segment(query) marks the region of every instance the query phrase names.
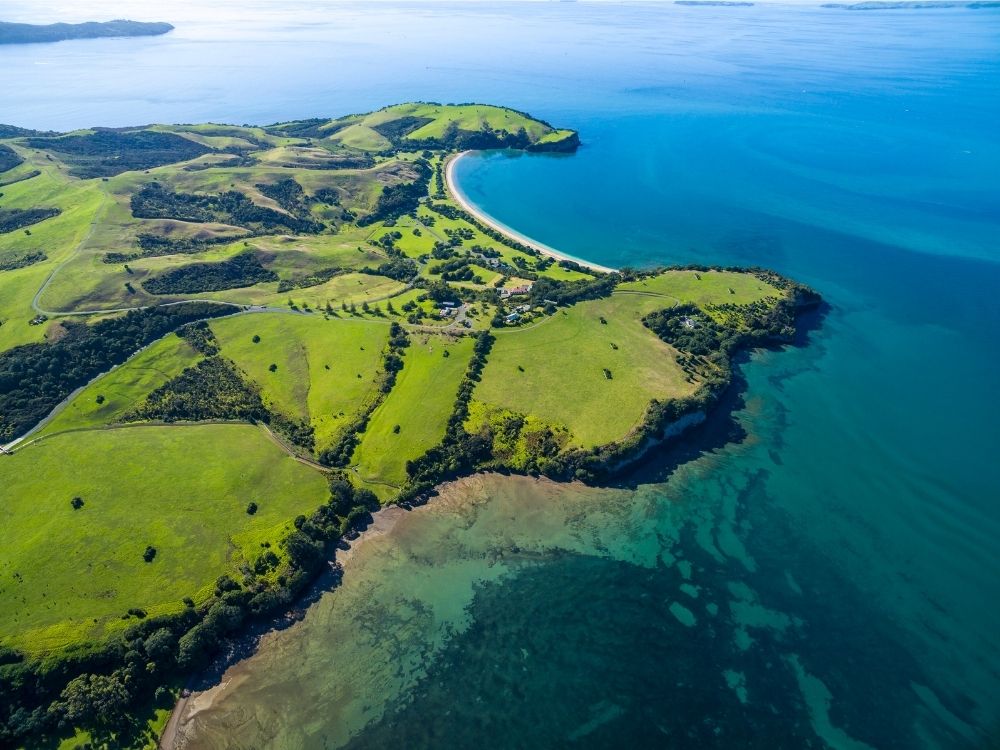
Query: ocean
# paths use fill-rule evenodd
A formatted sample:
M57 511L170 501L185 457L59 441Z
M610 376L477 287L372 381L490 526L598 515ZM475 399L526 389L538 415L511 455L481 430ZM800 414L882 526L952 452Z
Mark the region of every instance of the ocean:
M980 748L1000 745L1000 377L1000 11L963 9L853 11L798 5L716 7L645 3L223 3L207 21L193 3L164 3L155 9L116 4L117 15L176 23L176 32L152 39L80 41L0 49L5 78L0 121L39 129L211 120L259 123L360 111L407 99L508 104L581 133L582 147L574 156L483 154L461 160L456 177L468 198L500 222L574 256L617 267L696 263L766 266L813 285L831 307L798 347L750 355L726 412L610 489L495 475L464 480L360 546L348 562L344 586L320 598L300 624L265 638L259 653L234 668L228 686L184 726L190 747L361 747ZM10 20L83 12L76 6L13 2Z

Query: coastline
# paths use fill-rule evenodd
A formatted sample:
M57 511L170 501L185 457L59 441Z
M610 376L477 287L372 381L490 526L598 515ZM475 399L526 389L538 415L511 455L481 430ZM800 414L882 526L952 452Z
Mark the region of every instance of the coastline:
M468 150L449 158L445 166L445 183L449 194L463 209L482 223L511 239L537 250L541 254L560 260L570 261L586 268L603 273L615 273L618 269L613 268L582 259L559 251L512 229L486 214L472 203L458 187L454 174L454 169L459 160L474 151Z
M245 662L267 646L268 642L282 632L300 622L309 608L323 594L336 590L321 582L325 576L321 574L309 587L293 608L298 610L303 600L313 600L301 608L301 614L293 620L284 622L281 627L274 625L279 618L272 618L269 625L265 624L260 633L253 632L239 636L235 640L244 640L253 646L248 654L226 665L216 684L205 689L196 689L178 699L156 745L159 750L174 750L184 747L188 740L185 731L197 714L211 709L219 699L226 695L230 687L238 686L246 680L243 670ZM345 573L350 569L352 559L363 545L389 533L401 519L425 506L418 506L409 511L395 505L387 505L372 514L372 521L346 549L337 548L329 561L330 566L342 566ZM437 486L436 491L443 491L456 480Z

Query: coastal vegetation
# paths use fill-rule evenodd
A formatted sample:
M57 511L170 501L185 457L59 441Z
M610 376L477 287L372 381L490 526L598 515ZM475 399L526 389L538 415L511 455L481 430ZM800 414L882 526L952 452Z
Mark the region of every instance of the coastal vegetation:
M335 545L353 537L380 505L421 503L440 481L486 468L602 482L653 444L702 419L732 379L732 359L742 347L792 342L799 312L819 298L797 283L760 269L683 268L612 272L550 255L485 223L456 201L443 178L447 160L464 148L575 149L578 135L500 106L414 103L341 118L305 120L265 126L183 125L51 134L5 129L13 176L37 174L3 188L0 216L54 212L0 236L0 434L10 455L0 455L0 620L0 745L82 738L140 745L150 711L167 709L178 686L250 620L283 613L328 562Z

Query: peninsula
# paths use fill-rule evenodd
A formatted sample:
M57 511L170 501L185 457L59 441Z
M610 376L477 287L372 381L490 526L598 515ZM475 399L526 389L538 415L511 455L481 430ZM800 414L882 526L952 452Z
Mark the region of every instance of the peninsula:
M815 292L768 270L695 267L630 271L585 263L520 235L478 211L457 189L453 167L462 152L480 149L572 152L579 135L512 109L478 104L445 105L417 102L344 117L290 121L259 127L210 124L87 129L59 135L5 127L0 147L0 485L0 745L114 741L123 746L155 742L186 679L252 621L283 613L381 506L424 503L442 481L488 469L602 483L653 446L702 421L732 380L733 355L748 347L793 341L799 312L820 302Z
M154 36L165 34L174 29L171 24L162 22L140 22L121 19L103 22L36 24L0 22L0 44L16 44L54 42L75 39L86 39L116 37Z

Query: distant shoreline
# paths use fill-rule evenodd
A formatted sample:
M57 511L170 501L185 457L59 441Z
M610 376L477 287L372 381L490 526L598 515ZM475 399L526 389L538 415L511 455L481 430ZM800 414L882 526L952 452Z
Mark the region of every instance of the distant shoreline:
M560 260L564 260L576 263L583 267L603 273L616 273L617 269L584 260L561 252L508 227L486 214L472 203L458 187L454 174L455 165L464 157L473 152L465 150L449 160L445 169L445 181L449 192L458 204L466 211L482 223L518 242L528 246L547 256Z
M174 30L174 26L164 22L141 22L122 19L100 22L39 24L0 22L0 45L47 43L77 39L113 38L149 36L158 36Z

